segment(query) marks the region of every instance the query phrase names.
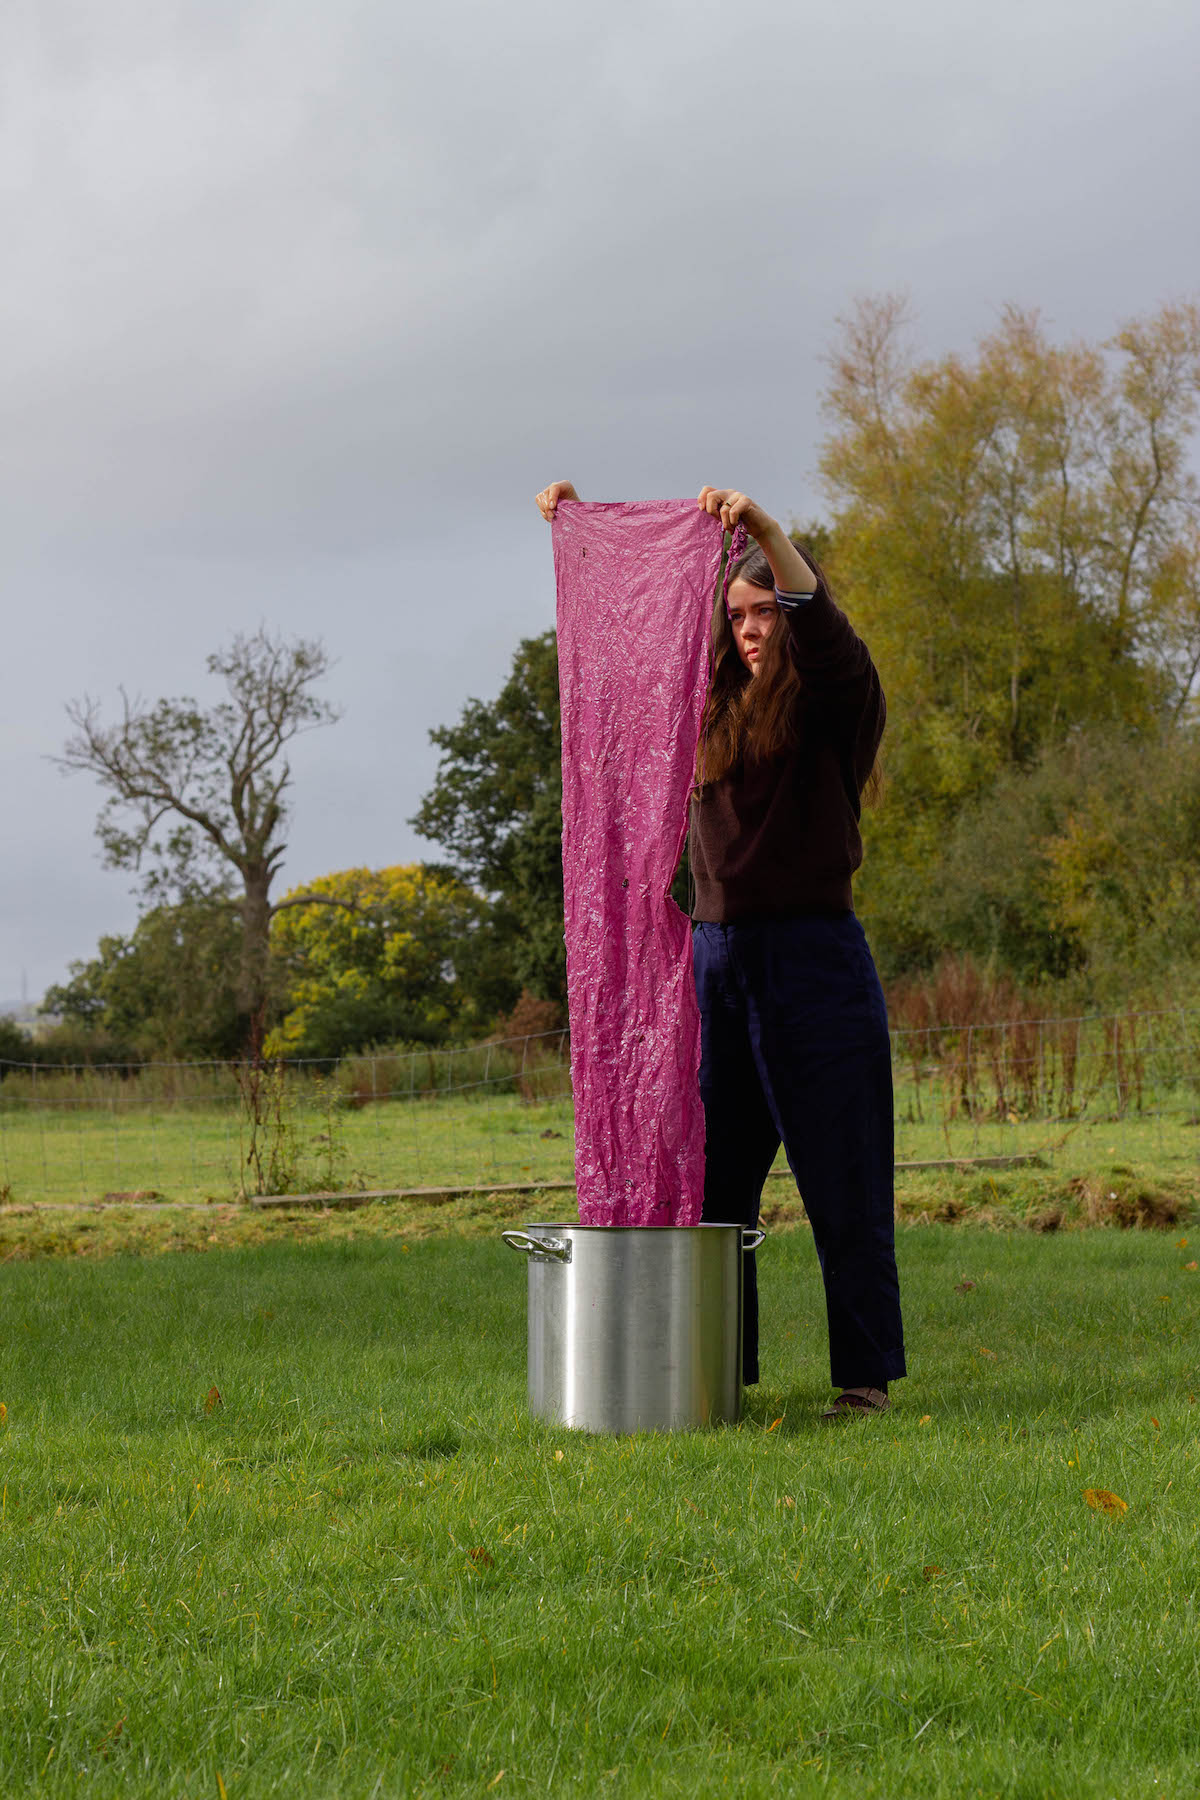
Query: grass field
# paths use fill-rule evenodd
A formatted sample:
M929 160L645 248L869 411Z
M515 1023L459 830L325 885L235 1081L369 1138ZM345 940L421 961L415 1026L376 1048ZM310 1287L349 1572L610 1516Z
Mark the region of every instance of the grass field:
M571 1179L573 1168L573 1113L569 1099L529 1104L506 1093L486 1099L391 1100L357 1109L324 1105L302 1094L286 1120L294 1157L294 1188L419 1187L445 1182L474 1183ZM238 1106L136 1103L123 1107L112 1105L57 1106L0 1112L0 1179L15 1200L90 1200L111 1191L150 1190L167 1198L194 1201L234 1199L246 1175L247 1130Z
M890 1417L828 1432L813 1423L828 1390L821 1302L808 1234L778 1232L760 1254L766 1378L738 1429L669 1438L593 1440L531 1424L524 1411L524 1266L494 1240L455 1235L291 1241L200 1256L10 1262L0 1270L0 1535L0 1792L45 1795L325 1796L526 1794L1104 1797L1195 1794L1200 1666L1196 1366L1200 1279L1186 1233L1082 1231L1042 1237L931 1226L899 1233L912 1372ZM1127 1510L1093 1511L1087 1489L1112 1490Z
M529 1103L511 1093L487 1097L385 1101L355 1109L301 1097L290 1111L287 1124L293 1148L294 1177L289 1191L570 1180L573 1168L573 1113L569 1098ZM236 1106L114 1101L0 1109L0 1185L14 1202L94 1200L109 1192L147 1192L180 1201L226 1201L236 1196L245 1174L246 1131ZM1182 1175L1200 1168L1200 1115L1195 1094L1187 1088L1154 1095L1151 1109L1116 1114L1102 1103L1077 1119L951 1117L925 1093L919 1119L911 1083L897 1087L897 1156L902 1160L1037 1154L1065 1177L1118 1164Z

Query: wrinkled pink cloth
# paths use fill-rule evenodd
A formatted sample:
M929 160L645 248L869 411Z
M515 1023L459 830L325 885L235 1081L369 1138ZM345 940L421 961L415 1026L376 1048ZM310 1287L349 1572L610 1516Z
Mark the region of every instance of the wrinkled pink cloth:
M699 1221L704 1185L704 1123L698 1083L700 1024L693 983L690 927L668 892L683 845L707 671L708 632L723 543L721 524L690 500L611 504L559 503L553 528L562 720L564 889L577 1189L581 1221L590 1225L689 1226Z

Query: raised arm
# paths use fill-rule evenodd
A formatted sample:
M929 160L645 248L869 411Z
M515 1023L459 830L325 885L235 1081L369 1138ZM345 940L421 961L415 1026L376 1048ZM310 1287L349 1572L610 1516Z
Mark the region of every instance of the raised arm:
M771 567L777 588L784 593L813 593L819 584L817 576L778 522L748 496L738 490L728 490L705 486L698 497L698 506L719 519L730 532L739 521L763 551Z

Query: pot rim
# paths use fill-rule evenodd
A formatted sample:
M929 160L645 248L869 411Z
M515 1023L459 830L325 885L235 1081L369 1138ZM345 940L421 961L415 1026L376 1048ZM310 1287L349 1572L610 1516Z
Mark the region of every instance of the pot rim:
M666 1225L662 1226L590 1225L574 1222L550 1222L538 1221L515 1228L527 1232L538 1230L554 1232L590 1232L610 1234L619 1233L640 1233L658 1235L667 1232L685 1232L717 1230L752 1230L756 1228L731 1222L704 1221L692 1226Z

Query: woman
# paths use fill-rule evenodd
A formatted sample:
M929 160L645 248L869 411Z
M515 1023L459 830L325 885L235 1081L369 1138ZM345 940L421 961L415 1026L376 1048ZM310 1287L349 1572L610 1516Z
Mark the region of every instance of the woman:
M819 571L766 512L741 491L704 487L697 503L731 532L741 523L756 546L735 562L713 625L713 670L698 749L688 851L695 890L693 950L702 1028L701 1086L706 1126L705 1219L756 1225L763 1184L782 1141L810 1220L825 1285L833 1385L841 1390L823 1419L860 1417L888 1410L888 1382L905 1374L893 1221L893 1123L890 1049L884 1000L864 935L852 909L851 878L863 859L858 819L886 718L882 690L868 651L830 596ZM758 1380L757 1294L754 1257L746 1259L744 1380ZM579 498L569 483L554 483L536 497L544 518L552 519L559 500Z

